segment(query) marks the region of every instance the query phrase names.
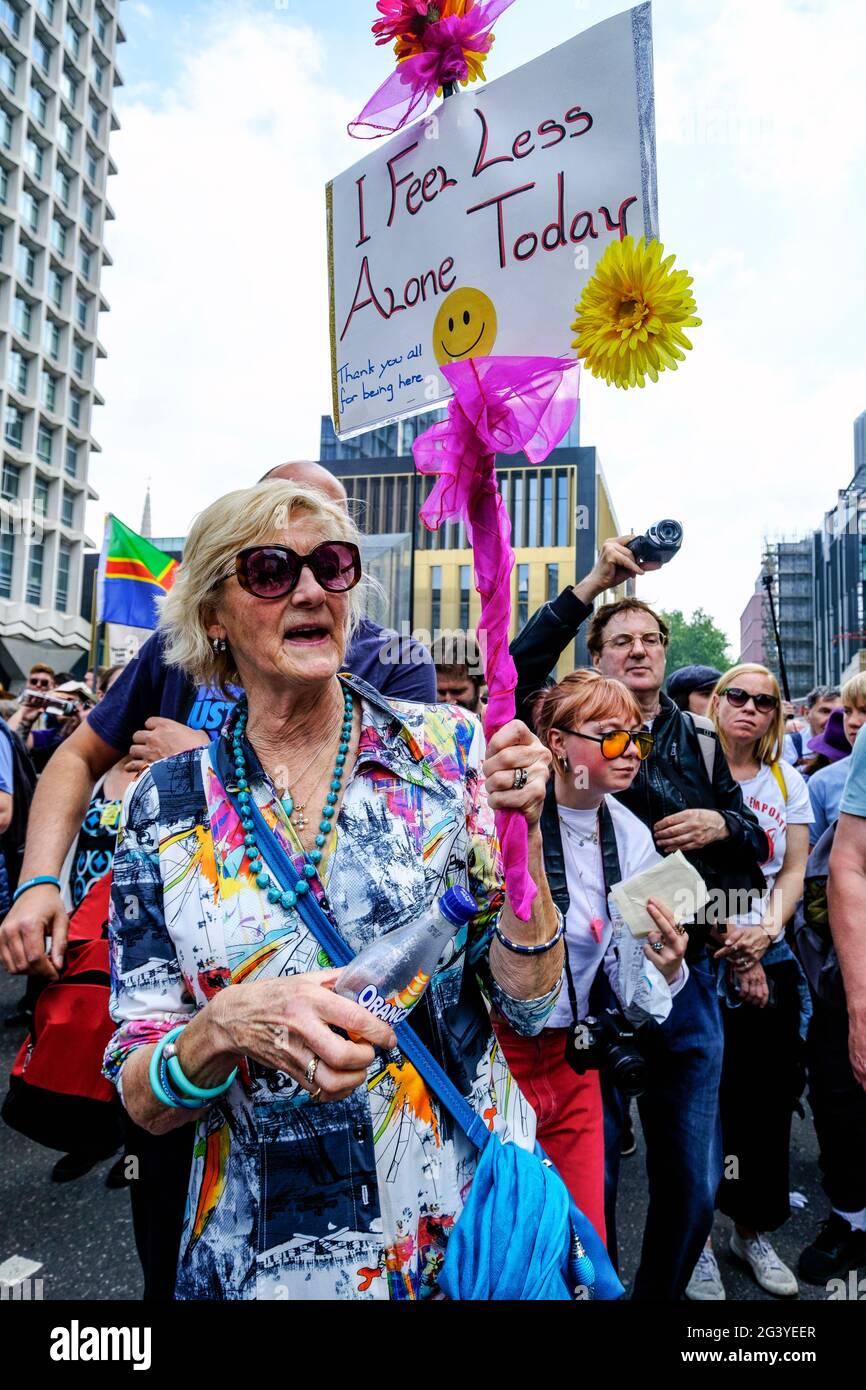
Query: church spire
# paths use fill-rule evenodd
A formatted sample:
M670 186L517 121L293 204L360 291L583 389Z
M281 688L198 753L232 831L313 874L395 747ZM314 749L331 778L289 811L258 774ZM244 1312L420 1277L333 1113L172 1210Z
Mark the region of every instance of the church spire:
M150 480L148 479L146 494L143 510L140 533L144 537L148 538L152 537L151 505Z

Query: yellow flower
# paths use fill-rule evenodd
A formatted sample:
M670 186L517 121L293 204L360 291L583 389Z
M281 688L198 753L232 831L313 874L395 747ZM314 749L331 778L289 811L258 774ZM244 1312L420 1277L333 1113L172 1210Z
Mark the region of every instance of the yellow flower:
M690 288L694 280L683 270L673 271L674 254L662 261L664 247L657 241L636 243L629 235L622 241L612 241L602 256L577 306L577 319L572 326L578 335L573 344L590 373L620 387L644 386L647 374L655 382L666 367L674 371L693 345L681 330L702 324L694 314L696 304Z

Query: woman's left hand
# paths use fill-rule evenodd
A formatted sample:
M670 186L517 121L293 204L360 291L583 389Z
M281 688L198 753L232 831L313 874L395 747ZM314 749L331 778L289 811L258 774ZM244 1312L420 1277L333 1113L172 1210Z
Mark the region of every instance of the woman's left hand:
M525 724L515 720L502 727L489 742L483 768L489 803L494 811L512 810L524 816L530 828L536 826L540 818L546 793L552 759L551 754Z
M770 938L762 926L740 927L729 927L725 937L725 945L714 954L716 959L728 958L733 969L738 972L750 969L758 964L770 945Z
M673 982L680 972L688 941L688 936L684 929L678 926L672 912L663 904L651 898L647 902L646 907L658 930L650 934L644 947L644 954L657 968L669 984ZM653 949L653 942L657 946L661 942L661 950Z

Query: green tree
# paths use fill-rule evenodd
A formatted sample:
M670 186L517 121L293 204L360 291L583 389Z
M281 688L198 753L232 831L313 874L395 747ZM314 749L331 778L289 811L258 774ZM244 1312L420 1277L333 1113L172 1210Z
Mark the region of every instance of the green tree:
M680 609L661 613L670 628L670 641L667 656L667 674L685 666L695 664L709 665L723 671L734 663L728 649L726 636L715 624L710 615L698 607L688 620Z

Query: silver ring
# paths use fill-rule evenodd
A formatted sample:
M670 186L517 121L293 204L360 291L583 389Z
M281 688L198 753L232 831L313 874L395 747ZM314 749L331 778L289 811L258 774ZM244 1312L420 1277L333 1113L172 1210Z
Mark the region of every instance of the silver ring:
M307 1065L305 1072L305 1080L308 1086L312 1087L315 1077L317 1067L320 1060L314 1053Z
M655 942L651 942L650 945L651 949L656 953L661 953L664 948L664 944L660 940Z
M523 789L526 785L528 781L528 770L522 767L514 770L513 790L518 791Z

